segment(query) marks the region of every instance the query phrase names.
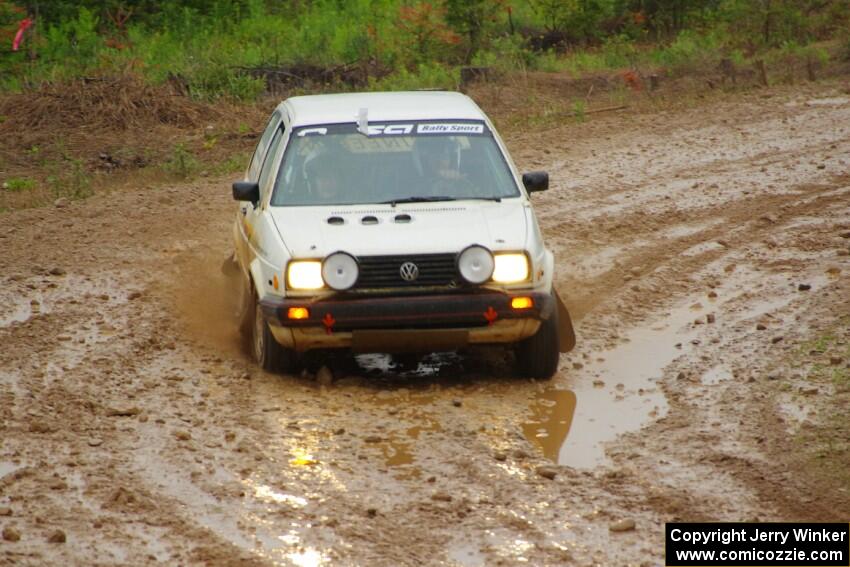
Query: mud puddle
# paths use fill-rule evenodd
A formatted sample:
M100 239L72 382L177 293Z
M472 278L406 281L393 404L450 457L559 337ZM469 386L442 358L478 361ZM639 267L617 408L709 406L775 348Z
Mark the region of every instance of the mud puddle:
M722 365L718 365L711 368L702 375L701 380L702 383L708 385L715 385L733 378L732 372L726 367Z
M285 530L275 527L273 518L288 515L291 511L303 508L309 503L306 499L283 492L250 478L240 479L222 469L217 469L212 483L222 489L240 487L245 497L241 504L216 497L197 485L185 471L159 458L156 451L150 448L139 452L137 461L148 466L145 470L147 481L161 492L180 502L198 523L232 544L277 564L286 564L318 566L326 564L327 557L318 551L301 545L304 530L309 527L292 521ZM251 526L250 533L244 533L243 526ZM150 463L156 463L156 467L149 467Z
M463 567L481 567L486 565L486 558L479 548L473 544L464 542L456 544L448 549L447 555L449 560Z
M0 461L0 480L6 476L15 472L24 467L21 465L19 465L12 462Z
M607 462L604 451L605 443L626 432L638 430L651 421L665 415L668 408L666 399L658 384L666 367L678 357L691 349L697 332L694 320L705 315L708 309L689 300L655 323L637 328L627 334L622 345L600 353L570 379L571 388L567 390L551 388L544 390L533 399L530 408L530 418L521 426L526 438L540 449L546 457L559 464L588 469Z
M64 304L76 305L85 302L100 302L104 304L111 302L124 303L136 289L121 284L117 274L104 273L96 279L72 274L67 275L38 277L16 281L5 289L0 290L0 328L9 326L15 323L25 323L31 318L52 313Z
M605 443L626 432L639 430L649 422L664 415L667 410L666 398L657 386L666 366L701 342L697 339L700 330L706 328L709 314L725 315L735 322L765 320L767 328L779 325L781 320L776 314L801 296L796 283L804 281L814 290L819 290L829 283L823 275L787 273L767 273L742 266L724 275L723 282L705 296L692 296L655 323L639 327L628 333L620 346L593 355L588 363L572 373L568 389L546 388L531 401L529 417L522 427L524 435L549 459L559 464L587 469L607 462L604 451ZM732 371L724 365L715 365L701 375L702 384L714 385L734 378ZM709 273L719 267L718 263L705 271Z

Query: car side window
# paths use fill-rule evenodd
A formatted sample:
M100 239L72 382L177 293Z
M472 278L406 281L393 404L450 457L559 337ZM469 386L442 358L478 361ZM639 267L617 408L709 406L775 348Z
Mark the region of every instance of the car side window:
M250 181L257 180L259 174L273 136L281 122L281 118L279 112L274 112L260 138L251 161L248 174Z
M275 162L275 155L283 137L284 131L283 125L280 125L275 132L270 144L269 144L259 177L258 183L260 188L261 199L266 195L270 185L269 180L271 172L274 168Z

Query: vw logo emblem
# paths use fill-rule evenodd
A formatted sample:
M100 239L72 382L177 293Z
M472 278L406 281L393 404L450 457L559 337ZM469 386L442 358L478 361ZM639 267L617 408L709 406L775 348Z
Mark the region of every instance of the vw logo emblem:
M419 269L417 265L411 262L404 262L400 267L399 272L402 279L408 282L413 282L418 278L419 274Z

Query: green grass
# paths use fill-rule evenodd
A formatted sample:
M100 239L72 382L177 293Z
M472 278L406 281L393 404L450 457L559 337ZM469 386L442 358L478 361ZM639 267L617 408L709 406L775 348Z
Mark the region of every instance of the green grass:
M51 173L47 178L47 184L54 198L64 197L74 200L87 198L93 194L92 179L82 160L66 158L59 162L49 166Z
M835 343L836 339L835 335L827 334L812 340L804 342L798 349L801 354L807 354L813 351L820 353L825 353L831 344Z
M201 170L201 163L195 155L182 143L178 143L174 147L168 160L162 166L164 171L180 179L188 179L196 175Z
M213 168L213 173L217 175L221 175L233 173L239 173L245 170L248 164L250 154L246 152L240 152L229 156L227 159L215 164Z
M850 324L850 317L844 316L837 321L832 329L804 342L792 353L792 366L801 370L807 382L820 386L821 395L811 399L817 417L805 427L800 427L793 438L798 449L798 453L817 475L839 486L850 486L850 409L850 370L845 366L850 359L850 341L847 336L846 330ZM842 359L839 364L833 364L829 359L836 356ZM787 393L793 390L786 381L778 386L788 385ZM835 389L828 396L825 391L830 387Z
M30 190L36 188L36 183L33 179L18 177L14 177L8 179L2 183L2 189L16 192Z
M586 119L586 101L578 99L573 102L572 108L574 116L578 122L584 122Z
M453 3L430 2L434 10L421 10L425 4L396 0L301 1L286 9L258 0L237 3L223 0L207 4L201 12L176 0L163 2L156 15L135 15L119 30L104 14L82 7L65 9L63 20L39 24L38 35L26 49L0 57L0 91L19 91L26 85L100 74L134 72L157 84L178 76L194 97L204 100L225 97L245 102L256 99L264 90L264 81L247 73L250 68L288 66L305 63L322 67L360 66L369 88L403 89L433 87L451 88L457 84L457 69L472 52L472 63L501 71L530 70L582 74L651 66L677 72L705 67L725 56L742 65L758 53L773 47L780 65L787 56L824 61L825 52L809 47L810 40L835 28L849 47L841 22L847 20L850 7L836 8L827 26L820 15L809 19L775 28L779 34L768 44L759 44L759 12L748 9L733 13L719 9L693 20L683 30L648 41L649 27L630 23L610 32L598 28L598 14L589 13L604 7L585 8L587 20L568 2L557 8L565 19L578 25L564 30L575 38L566 55L550 50L535 53L523 34L511 33L506 10L484 22L479 50L471 52L463 33L452 27L444 8ZM539 7L513 2L513 28L543 32L548 20ZM1 32L13 28L14 20L0 21ZM627 22L635 15L622 6L620 16ZM604 9L613 17L613 4L607 2ZM791 12L775 15L793 19ZM29 49L34 49L36 58L28 58Z

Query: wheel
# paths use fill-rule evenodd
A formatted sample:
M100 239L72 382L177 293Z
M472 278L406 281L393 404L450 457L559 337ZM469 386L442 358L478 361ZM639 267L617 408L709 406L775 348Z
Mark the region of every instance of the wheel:
M252 315L251 349L254 359L263 370L278 373L292 372L294 370L295 352L279 344L272 334L268 324L263 316L261 307L254 293L251 293Z
M558 312L554 309L548 320L543 320L537 332L532 336L520 342L516 352L518 372L523 376L539 379L550 379L557 371L559 360Z

